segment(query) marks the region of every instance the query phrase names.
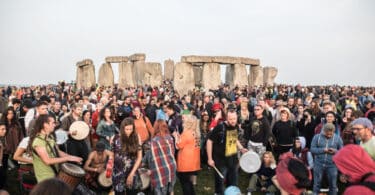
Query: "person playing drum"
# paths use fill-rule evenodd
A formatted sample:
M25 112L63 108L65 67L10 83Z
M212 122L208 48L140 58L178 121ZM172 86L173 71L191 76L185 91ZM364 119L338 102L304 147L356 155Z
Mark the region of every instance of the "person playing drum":
M55 121L54 117L47 115L40 115L36 120L35 127L35 131L30 135L30 139L28 147L33 151L33 163L35 175L37 179L38 183L46 179L55 177L58 172L59 168L59 164L66 162L72 162L81 163L82 158L70 155L67 154L59 150L56 146L55 140L50 135L54 130L55 125Z
M90 153L88 159L85 163L84 168L87 172L85 177L86 183L91 186L89 187L97 188L99 187L97 182L99 174L106 170L105 169L107 159L113 159L113 152L110 151L105 149L105 144L101 142L98 142L95 147L96 149Z

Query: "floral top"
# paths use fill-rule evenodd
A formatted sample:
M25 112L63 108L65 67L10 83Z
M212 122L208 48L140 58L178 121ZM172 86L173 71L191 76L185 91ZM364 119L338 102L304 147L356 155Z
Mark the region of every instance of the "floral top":
M113 147L114 157L114 164L112 176L113 187L116 192L124 192L126 187L126 181L128 176L133 168L134 165L136 161L136 156L132 157L129 156L127 152L122 151L121 146L122 148L121 139L119 135L115 135L112 146ZM133 187L134 189L138 189L139 187L137 183L137 179L133 179ZM136 171L136 173L135 177L139 178L138 171Z

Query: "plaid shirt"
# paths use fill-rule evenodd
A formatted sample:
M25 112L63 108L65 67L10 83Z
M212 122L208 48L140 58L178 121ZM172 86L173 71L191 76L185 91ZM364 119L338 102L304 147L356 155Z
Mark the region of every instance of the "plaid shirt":
M170 183L175 183L176 179L176 168L177 170L176 161L174 155L175 150L174 149L174 143L173 139L170 135L166 135L164 138L159 136L154 137L151 141L151 146L150 150L145 155L144 159L144 163L148 165L148 166L151 171L151 183L152 187L156 188L161 188L166 186Z

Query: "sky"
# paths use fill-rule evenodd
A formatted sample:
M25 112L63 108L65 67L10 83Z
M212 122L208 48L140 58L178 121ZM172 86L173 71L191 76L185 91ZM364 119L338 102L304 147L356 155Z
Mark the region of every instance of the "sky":
M161 0L155 1L137 0L131 1L97 0L0 0L0 84L13 84L24 85L56 83L60 80L70 81L76 79L76 62L86 58L92 58L96 67L96 75L106 56L128 56L134 53L145 53L147 62L162 62L169 58L178 63L182 55L219 55L258 58L262 66L273 66L279 68L275 83L314 85L325 85L330 84L375 86L375 1L371 0L242 0L235 1L219 0ZM116 80L118 77L118 64L113 64Z

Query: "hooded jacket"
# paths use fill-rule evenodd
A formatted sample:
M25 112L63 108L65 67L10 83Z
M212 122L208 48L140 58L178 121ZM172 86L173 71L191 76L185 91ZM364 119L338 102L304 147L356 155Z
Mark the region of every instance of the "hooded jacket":
M349 179L348 179L350 183L355 184L350 186L345 190L344 195L350 195L375 194L375 191L373 191L369 188L365 186L361 185L354 185L359 182L363 179L367 182L375 182L375 163L372 159L366 152L364 149L357 145L350 144L346 146L338 152L336 154L333 158L333 160L339 170L340 170L342 174L347 175ZM367 178L363 178L367 173L372 173Z
M310 150L311 152L314 156L314 165L315 163L324 164L329 164L327 165L333 164L332 158L333 154L326 153L323 151L327 148L332 148L337 150L337 151L343 147L343 142L341 138L337 135L333 134L331 138L327 138L323 133L324 131L321 132L321 133L314 136L311 144L311 148Z

